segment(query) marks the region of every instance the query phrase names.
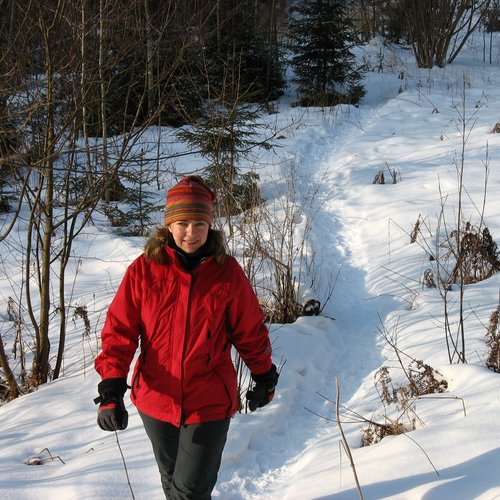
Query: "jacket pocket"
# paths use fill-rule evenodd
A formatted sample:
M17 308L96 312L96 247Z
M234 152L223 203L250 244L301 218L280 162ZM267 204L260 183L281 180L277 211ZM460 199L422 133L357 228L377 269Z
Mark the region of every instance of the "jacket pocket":
M209 364L219 363L226 353L229 342L229 333L227 329L226 311L230 298L229 294L226 287L221 285L217 287L208 295L204 298L203 305L206 318L206 326L207 330L206 339L207 347L209 355Z
M234 367L231 361L230 363L221 365L215 368L215 373L224 387L228 400L228 404L226 412L226 417L229 418L238 410L238 395L236 375Z

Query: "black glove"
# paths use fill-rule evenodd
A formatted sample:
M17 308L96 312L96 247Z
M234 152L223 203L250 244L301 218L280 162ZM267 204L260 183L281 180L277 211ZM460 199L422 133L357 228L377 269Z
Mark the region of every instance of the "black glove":
M128 413L125 408L123 397L128 387L125 378L111 378L102 380L98 385L99 396L93 400L95 404L100 404L98 411L97 421L98 425L102 430L109 431L113 431L126 429L128 424Z
M273 364L271 369L267 372L257 375L250 375L255 383L254 387L247 391L246 397L248 401L248 407L252 412L259 408L263 407L269 403L273 399L275 391L275 387L277 384L279 376L275 365Z

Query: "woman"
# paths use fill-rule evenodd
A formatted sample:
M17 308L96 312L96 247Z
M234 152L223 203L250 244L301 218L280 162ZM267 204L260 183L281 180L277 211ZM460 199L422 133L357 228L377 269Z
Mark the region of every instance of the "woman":
M102 378L98 386L99 398L98 424L103 430L112 431L126 429L129 418L123 400L129 368L140 343L140 352L131 381L131 399L137 408L154 451L166 497L172 499L209 499L215 485L231 417L237 410L238 404L236 375L231 356L231 346L235 347L249 369L255 385L247 394L250 411L266 405L273 397L278 375L272 360L268 331L263 322L263 315L250 283L236 260L226 254L221 233L211 228L215 195L199 176L187 176L167 192L165 227L159 228L146 244L145 252L130 265L108 311L102 334L102 351L95 360L95 368Z

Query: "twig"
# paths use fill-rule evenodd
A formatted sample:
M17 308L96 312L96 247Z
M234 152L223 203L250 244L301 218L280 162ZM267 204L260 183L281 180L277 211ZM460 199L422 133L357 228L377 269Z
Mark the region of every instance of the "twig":
M440 476L439 472L437 470L426 452L418 442L411 437L406 433L401 434L409 439L419 447L424 454L434 470L436 472L437 476Z
M40 465L47 461L52 461L55 459L59 459L63 465L65 463L60 456L53 456L48 448L44 448L39 454L26 460L24 464L31 465ZM43 457L41 456L45 451L47 452L49 456L47 457Z
M344 434L340 419L339 410L340 387L338 379L336 379L336 414L337 422L341 435L342 442L344 449L347 453L356 484L360 500L363 500L363 496L357 475L352 455L348 444Z
M124 455L121 448L119 440L117 431L115 430L116 441L121 455L124 468L127 479L127 481L131 494L132 499L135 500L135 496L133 491L128 473L128 472Z
M464 415L464 417L467 417L465 403L463 398L456 396L431 396L427 394L426 395L418 396L415 399L425 400L430 399L436 399L440 400L445 399L459 400L461 401Z

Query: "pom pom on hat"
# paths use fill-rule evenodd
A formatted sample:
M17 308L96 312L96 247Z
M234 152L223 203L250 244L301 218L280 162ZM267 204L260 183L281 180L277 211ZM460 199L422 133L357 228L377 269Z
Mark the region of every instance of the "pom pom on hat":
M165 226L180 220L200 220L206 222L211 226L212 220L213 206L216 196L206 184L200 176L186 176L175 186L168 191L167 195L165 217Z

